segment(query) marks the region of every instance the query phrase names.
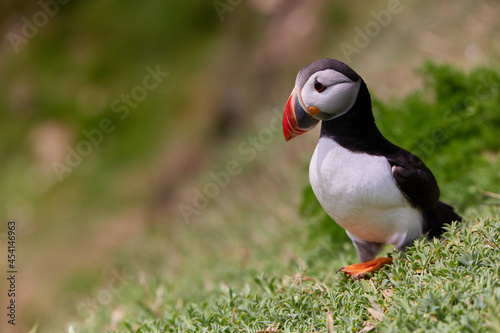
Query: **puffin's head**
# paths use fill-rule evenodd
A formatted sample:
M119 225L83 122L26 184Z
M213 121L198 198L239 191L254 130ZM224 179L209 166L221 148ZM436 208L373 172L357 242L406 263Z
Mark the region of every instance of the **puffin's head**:
M320 120L330 120L340 116L348 112L355 102L358 94L362 79L357 73L353 71L350 67L338 60L325 58L316 61L304 67L298 74L296 79L295 86L285 106L282 123L284 135L287 141L310 130L318 124Z

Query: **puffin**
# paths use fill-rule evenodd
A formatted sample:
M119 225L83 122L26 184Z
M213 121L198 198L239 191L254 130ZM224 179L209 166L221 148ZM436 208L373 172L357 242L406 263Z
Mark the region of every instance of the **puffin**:
M285 105L282 121L284 137L288 141L310 130L321 122L320 136L309 165L309 180L316 198L329 216L346 231L356 250L360 263L343 267L338 270L355 278L360 278L393 262L391 257L376 257L385 244L391 244L398 250L403 251L422 235L437 237L443 233L443 225L462 220L453 207L439 200L440 192L436 179L430 170L419 157L387 140L378 129L372 112L371 97L364 80L346 64L336 59L323 58L309 64L298 72L293 90Z

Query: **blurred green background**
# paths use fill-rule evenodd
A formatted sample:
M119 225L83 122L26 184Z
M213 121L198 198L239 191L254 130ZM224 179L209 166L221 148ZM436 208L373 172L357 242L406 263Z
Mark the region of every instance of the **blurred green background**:
M302 235L304 219L299 214L303 188L307 185L307 166L317 138L317 131L285 145L281 132L274 129L300 67L320 57L333 57L346 62L364 78L373 96L381 103L399 98L424 84L415 71L428 59L469 70L479 65L497 66L500 49L500 4L495 1L457 1L452 4L430 1L312 2L275 0L209 1L67 1L45 0L34 2L1 1L0 27L3 38L0 47L0 188L3 249L8 219L18 221L18 328L21 333L38 324L39 332L67 331L70 322L82 323L88 320L94 303L108 304L109 283L126 268L132 283L145 285L159 278L171 287L172 299L181 300L239 274L242 270L271 272L299 260L289 240ZM390 139L412 130L401 123L384 123L384 107L380 107L376 119ZM453 195L456 188L440 181L444 197L462 208L468 203ZM119 319L125 305L117 305L112 314ZM2 305L7 303L6 293L1 292ZM1 331L10 329L2 318ZM276 262L261 260L274 255ZM499 148L492 142L487 151ZM390 13L382 22L381 13ZM415 113L405 112L407 119ZM419 114L422 124L427 118Z

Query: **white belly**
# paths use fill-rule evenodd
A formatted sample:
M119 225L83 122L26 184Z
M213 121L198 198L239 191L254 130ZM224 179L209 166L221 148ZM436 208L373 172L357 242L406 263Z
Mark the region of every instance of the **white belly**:
M422 213L417 209L413 208L398 188L392 177L391 167L385 157L369 155L364 153L354 153L344 148L329 138L320 138L311 161L309 171L310 181L314 192L318 200L326 212L341 226L350 233L359 238L366 241L390 244L395 244L398 248L422 234Z

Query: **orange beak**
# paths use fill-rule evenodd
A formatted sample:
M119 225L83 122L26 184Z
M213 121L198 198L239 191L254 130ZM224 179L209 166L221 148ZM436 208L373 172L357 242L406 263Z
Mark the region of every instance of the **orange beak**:
M302 107L299 100L300 89L296 87L292 92L285 106L284 111L282 122L283 131L286 142L310 130L316 126L320 121L311 117Z

